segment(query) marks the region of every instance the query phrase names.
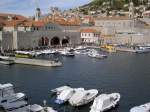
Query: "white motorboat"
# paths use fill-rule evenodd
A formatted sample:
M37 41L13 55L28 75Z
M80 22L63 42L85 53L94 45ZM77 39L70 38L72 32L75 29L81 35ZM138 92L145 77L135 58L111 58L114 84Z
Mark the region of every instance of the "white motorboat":
M7 111L10 112L58 112L55 110L51 107L43 107L39 105L35 104L34 105L30 105L19 108L11 111Z
M150 52L150 49L144 47L140 47L134 51L137 53L146 53Z
M65 56L67 56L72 57L76 55L74 53L69 51L65 49L61 51L58 52L62 55Z
M52 93L56 93L58 95L64 90L72 88L68 86L62 86L51 90Z
M80 106L88 103L92 101L93 99L94 101L94 99L98 93L98 90L94 89L90 89L92 90L80 90L76 91L76 93L69 99L69 103L73 106Z
M59 94L61 95L58 95L55 101L55 103L60 104L62 104L68 101L73 95L73 93L74 95L76 91L80 90L84 90L84 88L74 88L76 89L71 88L69 89L64 90Z
M106 58L108 56L103 54L97 53L99 52L93 49L89 51L88 54L89 57L103 59L101 58Z
M9 58L11 57L4 56L0 56L0 64L10 65L15 63L14 62L14 61Z
M82 50L88 48L85 46L78 46L74 49L77 50Z
M95 99L92 106L91 105L91 109L90 112L102 112L112 108L113 107L115 107L118 103L120 100L120 94L118 93L114 93L110 94L102 94L95 98Z
M4 103L2 107L5 109L3 110L10 111L15 110L28 105L27 101L21 100L19 100L17 101Z
M150 102L139 106L136 106L130 109L130 112L150 112Z
M14 92L13 85L8 83L9 84L0 84L0 106L4 108L6 110L10 110L16 108L18 108L27 104L26 99L27 101L27 98L25 94L23 93L16 93Z

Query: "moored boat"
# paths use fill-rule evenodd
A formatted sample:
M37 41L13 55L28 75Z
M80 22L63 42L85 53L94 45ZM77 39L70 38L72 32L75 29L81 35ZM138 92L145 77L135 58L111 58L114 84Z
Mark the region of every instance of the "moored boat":
M98 90L94 89L90 89L92 90L80 90L76 91L76 93L69 99L69 103L73 106L81 106L86 104L92 101L93 99L94 101L94 99L98 93Z
M58 112L51 107L43 107L37 104L32 104L34 105L28 105L14 110L10 111L7 112Z
M91 108L90 112L103 112L107 110L111 109L111 108L116 106L120 100L120 94L118 93L114 93L110 94L102 94L95 98L95 99L92 106L91 107Z
M64 90L72 88L68 86L62 86L51 90L52 93L56 93L58 95Z
M136 106L130 109L130 112L150 112L150 102L139 106Z
M94 58L102 59L107 57L107 55L102 54L98 53L99 52L93 49L88 52L88 56Z
M26 51L16 51L15 53L15 57L20 58L32 58L33 56L33 55Z
M4 108L6 110L11 110L22 107L23 106L27 105L27 98L25 94L23 93L15 93L13 87L13 85L8 83L9 84L0 84L0 106Z
M14 61L9 58L11 57L4 56L0 56L0 64L10 65L15 63L14 62Z
M74 94L77 92L75 91L84 90L84 88L68 88L70 89L66 89L61 92L57 97L55 101L55 103L60 104L62 104L68 101L73 95Z

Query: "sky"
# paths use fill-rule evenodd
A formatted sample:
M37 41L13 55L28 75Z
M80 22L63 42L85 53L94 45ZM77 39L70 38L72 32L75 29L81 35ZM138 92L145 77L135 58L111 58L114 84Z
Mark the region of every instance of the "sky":
M32 16L34 15L36 6L39 6L41 8L42 14L45 14L49 12L51 6L55 6L60 8L61 9L65 10L66 9L74 8L88 3L92 0L0 0L0 13L12 13L19 14L27 16Z

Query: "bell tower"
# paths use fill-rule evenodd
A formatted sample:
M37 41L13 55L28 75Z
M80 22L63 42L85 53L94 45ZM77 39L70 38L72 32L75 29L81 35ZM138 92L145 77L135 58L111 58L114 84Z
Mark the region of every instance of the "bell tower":
M40 10L38 3L39 5L39 1L38 0L34 1L36 2L36 6L35 17L35 21L39 21L39 20L41 16L41 8Z
M35 21L39 21L39 20L41 16L41 12L40 8L36 8L35 19Z

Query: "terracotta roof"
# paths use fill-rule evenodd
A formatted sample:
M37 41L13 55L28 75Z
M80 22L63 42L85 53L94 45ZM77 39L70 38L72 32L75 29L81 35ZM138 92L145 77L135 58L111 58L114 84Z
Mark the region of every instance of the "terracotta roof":
M92 33L99 32L95 29L92 29L89 28L85 29L81 29L80 32L87 33Z
M56 16L56 14L53 18L52 16L50 17L46 17L42 19L44 22L50 22L55 23L61 25L68 25L75 26L79 26L81 22L79 18L76 17L68 18L67 19L61 16Z
M0 24L3 26L9 26L7 27L12 26L17 26L21 24L23 24L24 21L28 21L28 18L25 17L21 15L14 14L0 13ZM9 16L12 17L12 20L9 20L8 16L9 18Z
M8 18L8 16L14 17L14 19L19 20L23 20L27 19L27 18L21 15L15 14L2 13L0 13L0 17L7 18Z
M24 20L11 20L13 21L9 21L5 22L5 26L8 27L14 27L19 26L24 24Z

